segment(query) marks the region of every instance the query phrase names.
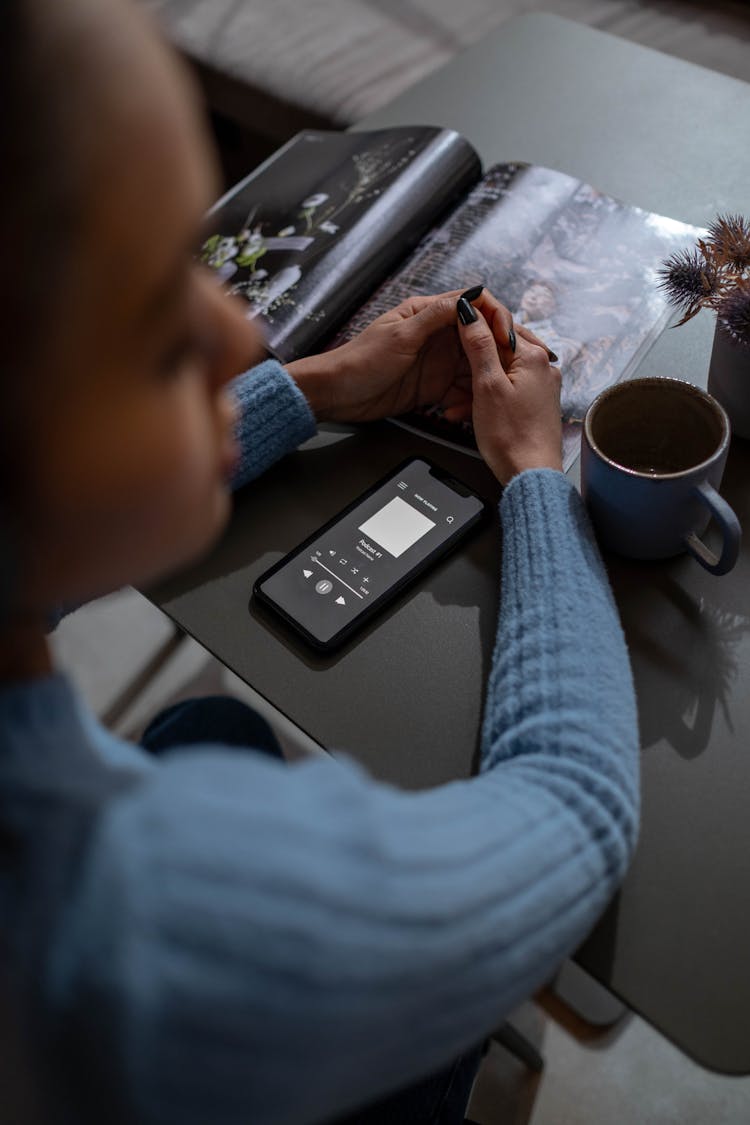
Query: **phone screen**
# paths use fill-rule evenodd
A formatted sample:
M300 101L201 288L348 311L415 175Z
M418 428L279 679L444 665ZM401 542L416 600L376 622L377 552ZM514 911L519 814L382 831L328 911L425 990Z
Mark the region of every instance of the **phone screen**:
M333 648L428 565L450 549L485 513L485 503L465 486L425 460L415 459L401 466L263 575L255 584L255 595L278 611L316 647Z

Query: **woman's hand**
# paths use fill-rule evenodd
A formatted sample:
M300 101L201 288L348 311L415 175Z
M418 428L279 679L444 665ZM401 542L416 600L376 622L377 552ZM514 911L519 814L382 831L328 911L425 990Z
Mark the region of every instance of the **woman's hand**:
M423 405L439 404L450 421L470 420L472 408L471 370L457 330L456 303L460 290L435 296L413 297L378 318L355 338L335 350L289 363L287 369L307 398L319 421L362 422L405 413ZM497 325L499 333L511 324L510 313L485 290L475 303Z
M501 316L494 313L488 321L479 311L474 322L457 328L472 371L474 432L480 452L496 477L503 484L525 469L546 468L562 470L560 398L561 378L559 370L550 365L550 352L536 337L521 326L515 325L515 350L510 350L507 327Z

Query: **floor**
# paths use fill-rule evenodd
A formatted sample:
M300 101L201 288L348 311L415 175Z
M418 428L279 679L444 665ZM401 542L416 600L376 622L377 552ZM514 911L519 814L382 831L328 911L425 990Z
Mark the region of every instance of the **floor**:
M584 1021L549 991L515 1012L512 1022L541 1052L546 1062L542 1074L536 1076L500 1045L493 1044L480 1071L468 1112L477 1125L703 1125L746 1125L750 1120L750 1078L731 1078L713 1074L694 1064L641 1019L630 1013L605 1015L609 1025L597 1027ZM126 590L82 608L63 622L51 638L57 662L69 671L92 708L120 734L136 739L151 715L162 706L188 695L230 691L267 712L289 756L322 750L280 717L268 712L266 703L189 638L176 643L169 621L134 590ZM135 699L122 687L140 680Z

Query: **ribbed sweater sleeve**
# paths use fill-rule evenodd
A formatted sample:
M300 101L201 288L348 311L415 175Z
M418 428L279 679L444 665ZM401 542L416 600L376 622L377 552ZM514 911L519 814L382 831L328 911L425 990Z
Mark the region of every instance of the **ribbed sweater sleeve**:
M605 807L600 831L615 834L611 842L613 862L622 862L632 850L638 810L637 727L634 690L627 649L609 584L587 515L578 493L564 475L547 470L523 473L506 488L500 507L504 534L501 611L487 694L482 743L482 768L485 772L513 758L513 773L531 783L541 777L571 808L593 797Z
M230 387L238 407L237 436L240 447L240 461L233 482L233 487L240 487L258 476L284 455L296 448L316 432L316 422L305 397L285 370L276 360L269 359L236 378Z
M112 1098L130 1101L130 1119L150 1125L281 1125L323 1121L427 1074L491 1032L520 1000L539 987L588 932L620 881L634 844L638 814L637 727L629 664L617 614L580 499L563 475L545 471L521 474L506 490L501 507L504 536L502 608L486 703L481 775L420 794L403 793L371 781L351 762L322 758L291 766L260 756L204 747L172 755L135 790L113 802L99 823L76 894L57 936L50 979L63 1027L82 1006L93 1032L79 1041L80 1056L91 1066L104 1049L116 1062Z

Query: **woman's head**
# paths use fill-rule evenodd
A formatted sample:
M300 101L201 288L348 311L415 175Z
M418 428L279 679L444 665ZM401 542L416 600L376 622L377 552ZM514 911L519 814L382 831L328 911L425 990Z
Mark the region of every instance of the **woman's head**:
M547 281L535 280L528 285L521 298L519 309L520 314L529 321L537 321L546 319L553 315L557 305L557 299L553 288Z
M259 357L259 344L253 328L192 262L204 214L216 190L214 167L192 90L183 70L158 40L142 11L127 0L4 0L0 16L0 96L6 109L0 128L0 293L0 510L22 564L23 586L18 595L26 610L39 611L55 600L87 597L127 582L146 581L185 561L209 544L224 522L228 504L225 478L232 459L231 412L224 388L228 380Z

